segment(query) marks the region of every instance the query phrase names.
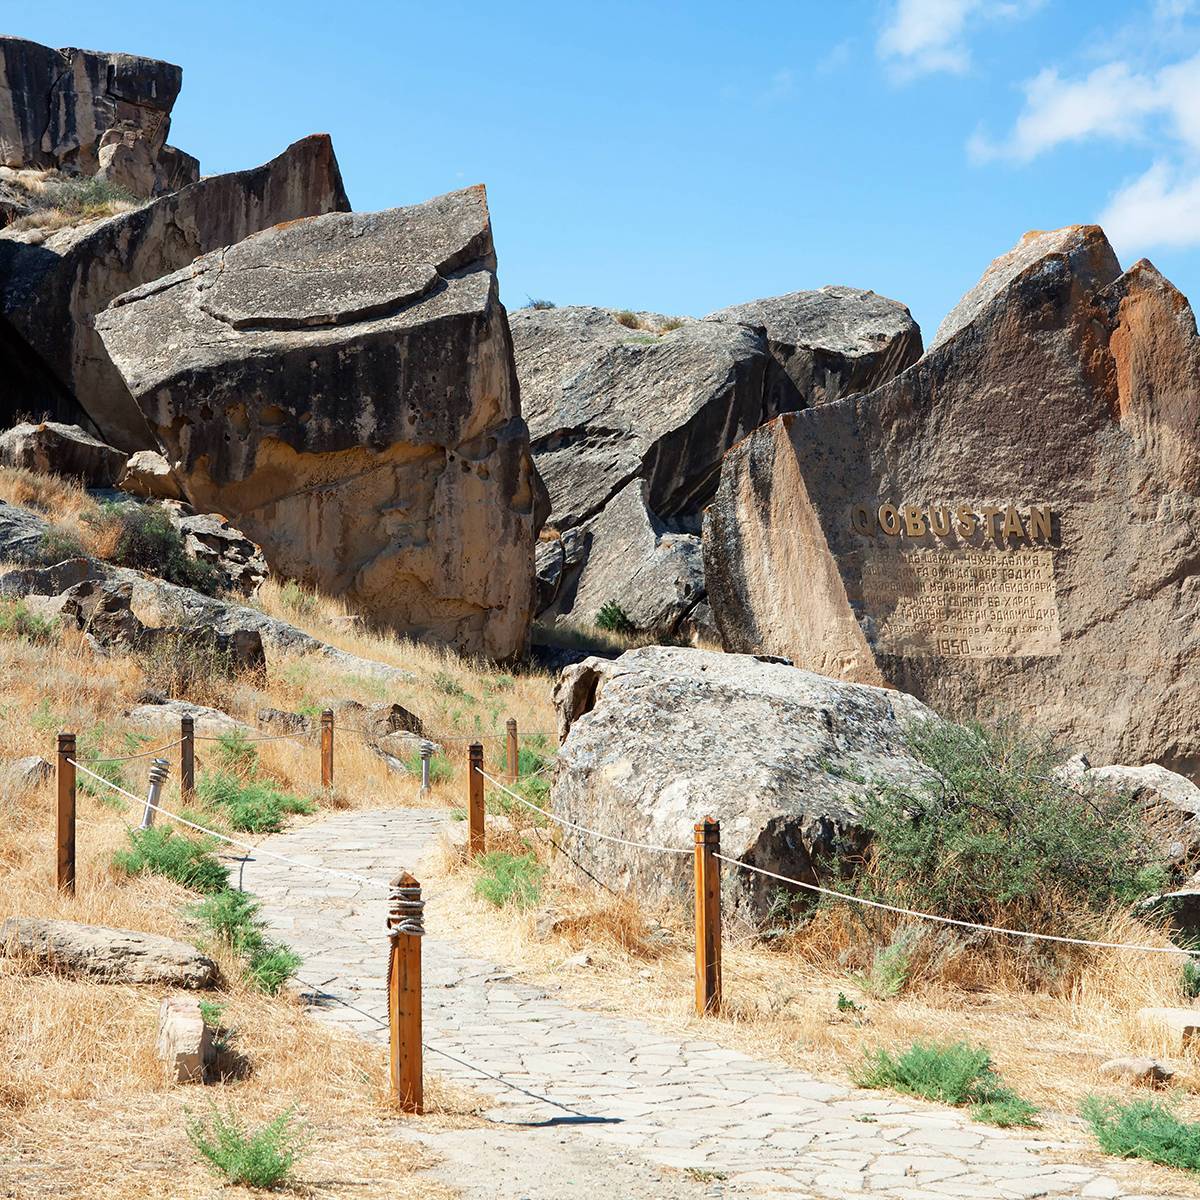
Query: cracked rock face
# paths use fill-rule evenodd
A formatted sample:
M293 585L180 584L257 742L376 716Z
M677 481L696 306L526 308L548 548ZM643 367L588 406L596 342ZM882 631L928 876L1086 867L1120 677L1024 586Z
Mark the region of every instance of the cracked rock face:
M1200 343L1187 300L1144 259L1123 274L1101 229L1087 226L1028 236L995 263L949 318L921 362L873 392L775 419L729 452L703 530L708 595L726 649L785 655L799 666L843 679L899 687L951 717L1020 715L1038 727L1055 731L1099 762L1157 762L1188 775L1200 768Z
M410 635L501 660L521 653L526 645L533 601L533 549L544 501L520 410L506 316L498 298L490 224L483 189L479 186L410 207L369 214L337 213L281 225L197 260L191 267L118 298L96 322L105 344L191 502L200 510L224 513L260 547L274 572L340 595L369 618Z
M182 71L177 65L138 56L68 48L55 49L16 37L0 37L0 165L12 167L57 168L68 172L104 176L142 196L161 193L200 177L196 160L165 144L170 128L170 113L181 89Z
M67 392L73 393L102 437L125 451L156 449L152 435L94 327L94 317L118 294L179 270L200 255L234 243L280 222L350 208L330 139L324 134L301 139L267 164L244 171L210 177L134 211L45 235L43 231L0 231L0 310ZM46 406L29 381L29 394L5 398L5 408L40 412Z
M533 455L551 496L550 526L577 535L586 550L542 605L542 618L553 623L592 622L605 602L616 602L639 628L674 636L704 591L697 540L701 511L715 491L725 450L777 413L805 407L886 380L920 355L920 332L905 307L869 292L833 287L745 304L696 320L582 307L519 310L511 318L523 409L530 427Z
M723 854L810 883L825 882L834 853L861 850L866 836L858 821L858 804L869 781L908 785L932 776L908 751L904 735L910 723L938 719L923 705L904 693L835 681L776 662L693 649L655 646L628 651L613 662L593 657L564 671L555 692L561 745L552 789L554 813L567 820L601 832L662 846L691 848L694 824L709 815L720 821ZM563 845L570 858L612 888L669 900L687 899L693 882L691 855L657 855L562 828ZM767 911L780 885L762 876L723 868L721 885L727 911L759 918Z

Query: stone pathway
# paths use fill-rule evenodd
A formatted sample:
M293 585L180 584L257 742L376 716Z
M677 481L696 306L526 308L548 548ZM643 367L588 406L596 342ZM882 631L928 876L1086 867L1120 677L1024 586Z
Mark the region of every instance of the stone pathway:
M426 1067L494 1099L490 1128L422 1136L449 1160L446 1178L466 1194L552 1200L593 1195L599 1185L609 1196L774 1196L837 1200L863 1196L912 1200L1021 1200L1036 1197L1136 1198L1135 1170L1114 1160L1101 1167L1068 1160L1082 1148L973 1124L963 1112L861 1091L692 1038L679 1039L636 1019L578 1010L438 936L436 884L427 895L424 955ZM263 916L306 960L300 976L313 990L314 1016L367 1038L386 1042L385 892L257 858L242 866L243 885L264 900ZM447 818L445 810L350 812L269 840L264 847L302 860L345 869L385 882L402 866L415 868Z

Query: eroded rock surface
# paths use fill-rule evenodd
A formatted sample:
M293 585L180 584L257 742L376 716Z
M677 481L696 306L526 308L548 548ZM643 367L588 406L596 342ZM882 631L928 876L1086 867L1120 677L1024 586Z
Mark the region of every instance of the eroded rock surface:
M54 474L78 479L87 487L110 488L115 484L125 469L126 455L96 438L79 426L50 421L35 423L24 422L0 433L0 465L28 469L41 474Z
M882 382L920 355L920 332L903 305L851 288L827 288L738 306L698 320L594 308L522 309L511 317L524 414L529 422L534 458L551 495L550 526L575 543L558 551L544 548L539 565L539 610L549 623L589 623L605 603L616 603L635 626L669 637L678 633L691 607L704 598L698 543L701 510L715 492L723 453L777 412L795 409Z
M681 648L645 647L624 653L614 661L591 658L564 671L555 693L561 744L552 791L554 812L562 818L605 833L662 846L691 848L694 824L708 815L720 821L724 854L811 883L823 880L834 851L860 849L866 839L856 814L864 786L873 781L910 784L930 778L906 748L905 733L911 722L937 719L924 705L903 693L837 681L752 657ZM692 886L692 856L652 854L578 834L564 826L561 833L568 855L608 886L642 895L684 900ZM780 883L752 873L724 870L722 887L730 903L747 915L763 915Z
M1123 274L1101 229L1085 226L1029 237L990 268L919 363L873 393L781 416L730 451L703 532L708 595L726 648L784 655L803 667L842 679L900 687L950 717L1020 714L1105 762L1157 762L1190 775L1200 764L1200 585L1200 340L1186 299L1144 259Z
M94 328L94 317L118 294L179 270L198 257L283 221L350 208L328 135L305 137L263 166L203 180L133 211L46 234L45 230L0 231L0 311L84 409L107 441L126 451L156 448L152 435Z
M334 214L280 226L197 260L190 268L120 297L96 322L108 350L158 438L190 502L200 510L223 512L261 547L273 571L340 596L372 619L414 636L502 660L523 652L533 601L533 553L542 497L519 404L506 316L498 298L490 225L483 189L478 186L415 206L371 214Z
M140 56L69 48L57 49L19 38L0 35L0 164L10 167L56 168L72 173L103 176L142 197L160 193L172 186L199 178L196 160L166 144L172 109L182 85L182 70L176 65Z

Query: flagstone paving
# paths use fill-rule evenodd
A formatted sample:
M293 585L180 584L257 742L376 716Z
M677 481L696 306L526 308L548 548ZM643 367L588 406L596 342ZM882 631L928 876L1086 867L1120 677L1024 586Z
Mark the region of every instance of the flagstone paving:
M443 1177L469 1195L554 1200L590 1196L601 1186L610 1197L769 1196L811 1198L886 1197L898 1200L1031 1200L1035 1197L1139 1198L1138 1169L1114 1160L1098 1160L1082 1146L974 1124L963 1112L857 1089L729 1050L701 1038L672 1036L644 1021L573 1007L542 988L519 981L505 967L475 958L438 932L437 885L427 899L423 953L426 1068L490 1097L492 1125L477 1130L419 1134L444 1158ZM386 891L327 876L261 857L239 864L243 886L263 900L263 918L305 958L301 976L316 1017L367 1039L386 1042ZM263 842L263 849L386 882L402 867L415 869L447 820L446 810L403 809L383 812L348 812Z

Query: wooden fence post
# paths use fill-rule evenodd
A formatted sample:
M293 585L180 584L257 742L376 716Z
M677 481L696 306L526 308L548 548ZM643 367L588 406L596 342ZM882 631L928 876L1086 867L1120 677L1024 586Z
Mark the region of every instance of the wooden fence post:
M507 783L516 784L519 773L519 757L517 723L516 718L509 718L506 723L506 751Z
M423 1112L421 941L423 931L421 889L419 882L407 872L403 872L390 882L388 997L390 1044L390 1075L393 1095L398 1106L405 1111L419 1114Z
M76 888L76 769L73 761L76 757L76 737L74 733L59 733L57 743L56 871L58 891L74 896Z
M192 800L195 786L194 769L194 718L190 716L181 716L180 773L180 790L182 800L186 803Z
M323 789L328 790L333 787L334 773L334 712L330 709L325 709L321 715L321 784Z
M721 931L719 862L715 856L720 850L719 822L708 817L694 826L695 926L695 1007L698 1015L715 1015L721 1010Z
M484 761L484 749L481 743L472 743L469 748L468 775L468 856L473 858L484 853L485 849L484 802L484 779L481 773Z

